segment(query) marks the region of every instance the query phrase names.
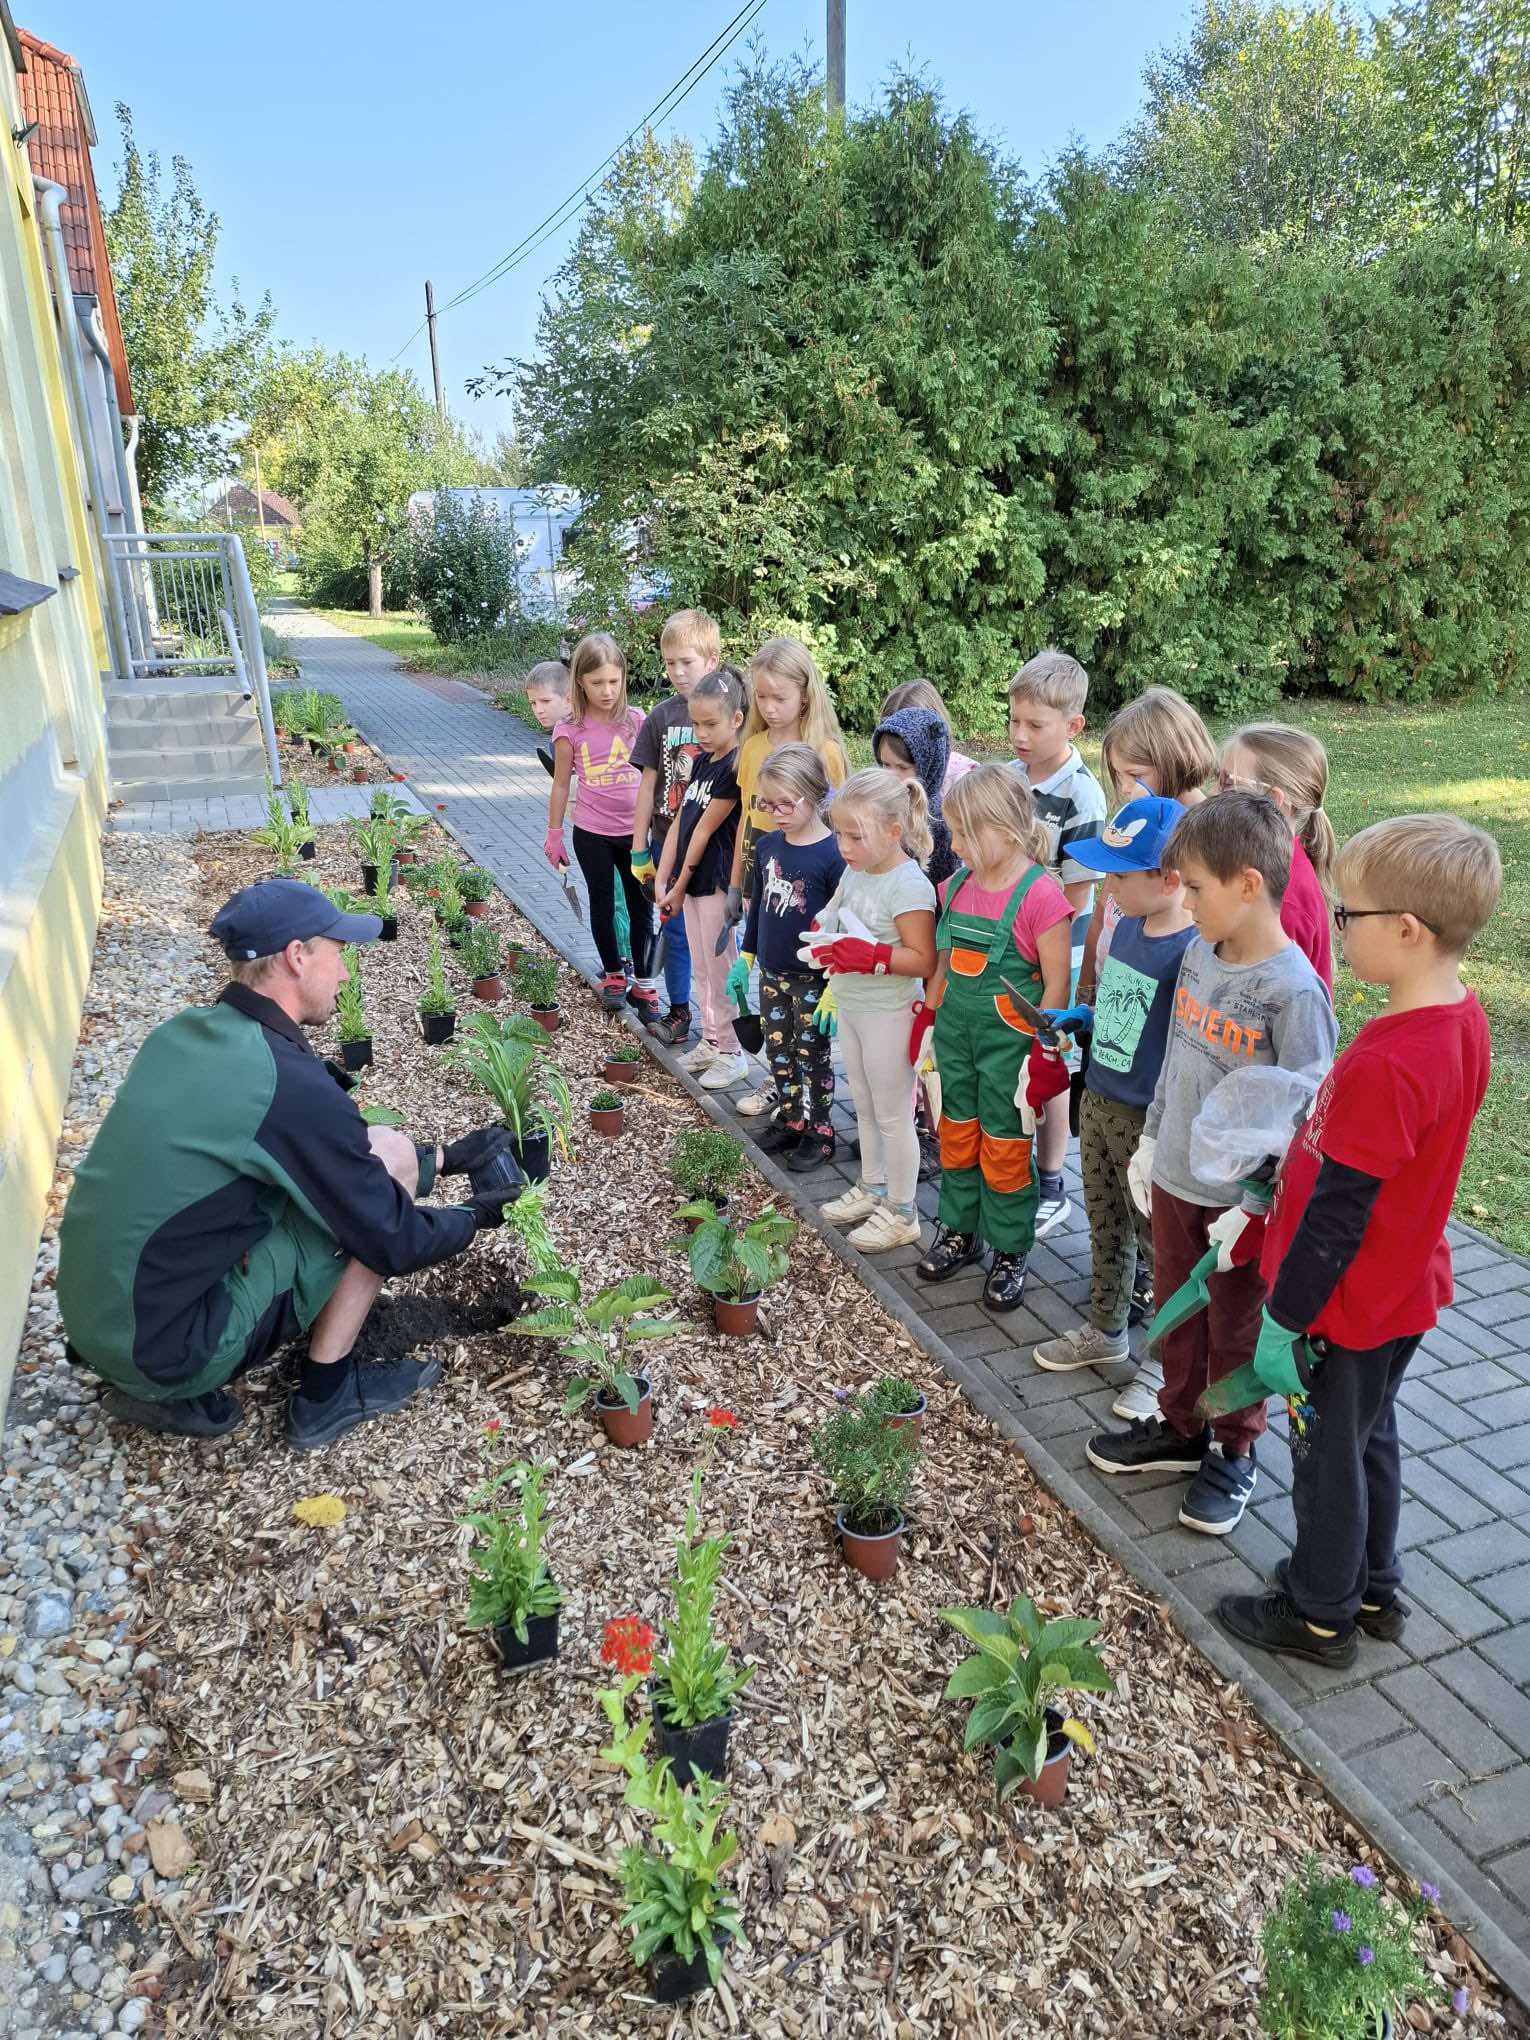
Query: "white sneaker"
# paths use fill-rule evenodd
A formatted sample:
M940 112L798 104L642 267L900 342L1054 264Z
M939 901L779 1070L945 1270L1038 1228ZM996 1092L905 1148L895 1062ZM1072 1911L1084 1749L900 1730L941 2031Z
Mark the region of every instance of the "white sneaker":
M681 1068L692 1074L699 1074L707 1069L717 1060L718 1050L702 1038L681 1060Z
M734 1056L717 1053L699 1078L700 1088L710 1091L725 1091L748 1075L748 1065L746 1057L741 1052Z
M773 1078L767 1078L761 1085L736 1102L735 1109L740 1116L761 1117L774 1110L777 1103L777 1088Z
M920 1227L917 1213L901 1214L885 1201L878 1204L864 1222L854 1227L847 1236L848 1242L864 1253L875 1253L909 1245L918 1245L920 1241Z
M820 1207L821 1215L836 1225L867 1219L882 1201L881 1197L862 1183L858 1183L836 1198Z
M1033 1353L1034 1363L1043 1371L1066 1372L1103 1362L1120 1362L1129 1356L1127 1333L1108 1334L1090 1325L1081 1325L1035 1347Z
M1112 1405L1112 1413L1124 1419L1153 1418L1160 1414L1158 1395L1162 1382L1161 1377L1156 1371L1145 1367L1123 1389Z
M1035 1227L1035 1237L1040 1240L1059 1228L1071 1214L1071 1200L1064 1194L1056 1198L1042 1197L1037 1208Z

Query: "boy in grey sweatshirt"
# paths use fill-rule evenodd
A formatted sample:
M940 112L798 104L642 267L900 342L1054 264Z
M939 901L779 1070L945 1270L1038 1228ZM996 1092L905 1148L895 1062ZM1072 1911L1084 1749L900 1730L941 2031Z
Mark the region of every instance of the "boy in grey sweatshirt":
M1234 1069L1277 1066L1321 1076L1332 1061L1338 1031L1326 989L1305 956L1281 931L1279 916L1291 864L1290 830L1279 809L1264 795L1230 791L1189 810L1163 851L1164 864L1178 867L1201 940L1191 943L1181 964L1165 1060L1128 1178L1138 1206L1152 1215L1156 1293L1170 1297L1213 1243L1210 1224L1241 1199L1238 1183L1204 1181L1190 1167L1190 1131L1205 1098ZM1209 1280L1210 1304L1160 1343L1164 1380L1157 1415L1090 1439L1087 1458L1100 1471L1113 1475L1169 1469L1194 1475L1178 1518L1187 1527L1222 1536L1237 1526L1255 1486L1254 1442L1266 1425L1262 1403L1218 1418L1209 1431L1194 1414L1201 1391L1251 1360L1260 1325L1265 1286L1251 1263L1216 1273Z

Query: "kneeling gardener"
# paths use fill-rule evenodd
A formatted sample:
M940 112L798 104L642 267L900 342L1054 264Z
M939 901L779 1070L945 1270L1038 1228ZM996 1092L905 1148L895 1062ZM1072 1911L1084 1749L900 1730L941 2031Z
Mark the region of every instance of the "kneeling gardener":
M271 879L241 890L220 911L210 929L231 961L231 980L213 1006L190 1008L153 1030L138 1053L75 1179L61 1227L57 1290L70 1356L111 1384L110 1413L158 1431L213 1438L236 1428L243 1410L224 1384L307 1332L307 1349L287 1416L288 1441L299 1450L325 1446L440 1379L438 1360L359 1363L351 1352L384 1277L412 1272L464 1252L480 1228L497 1226L524 1184L502 1128L478 1130L442 1147L418 1147L394 1129L370 1128L302 1030L328 1021L346 974L341 945L377 940L379 918L339 913L322 893L296 880ZM472 1194L464 1204L433 1207L414 1202L441 1175L466 1173Z

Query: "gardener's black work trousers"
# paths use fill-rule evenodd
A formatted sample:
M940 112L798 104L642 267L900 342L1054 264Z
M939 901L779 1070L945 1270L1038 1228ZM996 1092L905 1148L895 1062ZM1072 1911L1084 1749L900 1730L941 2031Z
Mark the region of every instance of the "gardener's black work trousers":
M1382 1607L1397 1594L1403 1574L1396 1547L1401 1499L1400 1452L1394 1405L1403 1374L1421 1342L1419 1334L1362 1352L1314 1341L1318 1364L1314 1368L1305 1438L1292 1426L1293 1504L1298 1536L1288 1575L1288 1596L1304 1618L1323 1627L1346 1628L1363 1604Z

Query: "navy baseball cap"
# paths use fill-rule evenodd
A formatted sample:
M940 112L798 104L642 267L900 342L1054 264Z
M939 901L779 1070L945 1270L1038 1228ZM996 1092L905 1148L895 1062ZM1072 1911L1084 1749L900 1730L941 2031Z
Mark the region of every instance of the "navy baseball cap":
M325 937L344 943L369 943L379 938L383 924L379 916L341 913L320 890L296 879L271 878L241 889L220 909L209 930L232 961L248 961L278 953L290 942Z
M1179 801L1149 794L1129 801L1110 818L1099 836L1068 842L1065 854L1086 868L1105 873L1116 873L1157 870L1161 867L1163 850L1186 810Z

